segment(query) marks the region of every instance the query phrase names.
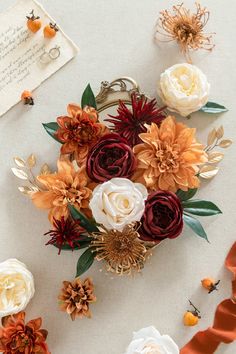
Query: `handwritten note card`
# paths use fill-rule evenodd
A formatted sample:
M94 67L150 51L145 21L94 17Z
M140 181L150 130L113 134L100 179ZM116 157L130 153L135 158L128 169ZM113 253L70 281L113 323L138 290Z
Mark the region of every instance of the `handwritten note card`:
M35 34L29 31L26 25L26 16L34 9L35 14L41 18L43 24L47 24L50 22L55 22L37 2L33 0L18 0L14 6L0 14L0 116L2 115L14 105L19 102L21 94L25 89L32 90L39 86L45 80L67 63L76 55L78 49L74 43L65 35L61 29L53 39L44 39L42 28ZM47 52L54 47L60 47L60 55L56 60L52 60L47 63L43 63L39 60L43 53Z

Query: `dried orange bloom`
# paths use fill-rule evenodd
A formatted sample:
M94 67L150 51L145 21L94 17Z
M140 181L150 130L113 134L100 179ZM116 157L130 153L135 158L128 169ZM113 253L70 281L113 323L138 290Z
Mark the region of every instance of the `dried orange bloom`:
M52 174L41 175L37 177L38 181L42 184L45 190L39 191L32 194L31 197L34 203L38 208L49 209L49 219L52 224L54 219L59 220L63 217L67 218L69 214L68 207L68 203L74 206L79 210L81 210L86 213L88 212L89 202L92 192L89 185L89 181L83 168L75 172L73 164L67 159L60 159L57 164L59 172Z
M90 107L85 107L83 110L80 106L73 104L69 104L67 109L69 116L63 116L58 118L57 121L59 128L55 135L62 143L61 154L74 154L75 158L80 165L85 161L88 154L89 150L99 139L103 135L109 131L107 127L103 124L98 121L98 113L94 108Z
M71 319L74 320L78 317L80 318L87 317L91 317L91 313L89 308L90 304L96 302L96 297L93 292L94 292L94 286L91 279L87 277L83 282L80 278L76 278L73 282L65 281L63 283L63 287L60 294L58 298L60 302L60 306L62 311L67 312L68 315L70 315Z
M160 11L160 16L157 27L157 34L161 34L161 35L166 37L168 41L176 40L187 59L191 64L191 60L189 52L191 50L205 49L206 50L211 50L215 47L211 42L212 34L208 34L203 31L209 19L210 13L206 7L202 8L200 4L196 2L196 12L192 14L190 10L185 8L182 4L173 7L173 13L171 13L167 10Z
M140 138L144 143L134 146L134 152L138 161L138 165L137 170L132 179L144 184L149 188L155 190L167 190L175 192L179 189L186 191L190 188L197 188L199 185L199 180L197 176L199 169L198 165L207 161L207 154L205 153L203 145L197 142L195 136L196 129L189 128L182 123L177 123L174 117L168 116L159 127L154 123L149 126L147 133L140 134Z

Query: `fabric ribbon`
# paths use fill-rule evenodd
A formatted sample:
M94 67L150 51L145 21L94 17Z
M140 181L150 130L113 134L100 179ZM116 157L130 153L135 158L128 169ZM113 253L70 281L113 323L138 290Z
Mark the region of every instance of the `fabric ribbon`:
M225 261L225 265L227 269L233 273L234 277L232 283L232 298L222 301L218 306L216 310L213 326L204 331L200 331L181 349L180 354L213 354L221 343L228 344L236 340L236 241L230 251Z

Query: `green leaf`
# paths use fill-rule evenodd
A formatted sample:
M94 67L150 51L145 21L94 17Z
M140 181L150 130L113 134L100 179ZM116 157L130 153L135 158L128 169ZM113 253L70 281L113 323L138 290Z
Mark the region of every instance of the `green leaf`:
M208 243L209 241L207 235L200 222L196 219L189 215L184 213L183 216L184 221L186 225L191 228L194 232L195 233L202 238L204 238Z
M216 215L222 213L220 209L213 203L209 201L201 200L191 200L187 201L184 201L182 204L185 213L201 216L207 216Z
M186 192L179 189L176 194L179 198L181 201L185 201L190 199L197 193L198 189L196 188L192 189L188 189L188 191L186 191Z
M74 246L73 250L78 250L89 247L91 242L91 239L90 238L86 238L86 239L81 240L76 243L78 245ZM57 249L61 248L62 251L72 251L72 249L69 244L66 244L61 247L60 247L56 245L54 245Z
M56 138L55 134L56 132L59 128L59 126L57 122L51 122L49 123L44 123L42 124L47 133L55 140L60 143L62 142L60 140Z
M218 114L223 112L227 112L229 110L226 107L221 105L214 102L209 102L199 110L205 113L212 114Z
M95 97L90 85L89 83L83 93L81 103L82 108L84 108L86 106L95 107L93 108L97 109L97 106Z
M78 260L77 265L76 277L78 277L82 275L84 273L90 268L94 261L95 256L95 252L92 252L90 248L88 248L80 257Z
M79 220L82 227L89 232L97 232L99 231L95 223L94 224L94 220L89 220L84 214L77 210L74 206L70 205L69 206L69 210L73 219L75 220Z

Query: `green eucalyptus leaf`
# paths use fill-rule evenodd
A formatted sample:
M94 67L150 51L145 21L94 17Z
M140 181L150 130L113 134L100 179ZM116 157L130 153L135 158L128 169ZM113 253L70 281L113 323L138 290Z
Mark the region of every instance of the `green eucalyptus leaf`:
M80 257L78 260L77 264L76 277L78 277L82 275L84 273L90 268L94 261L95 256L95 252L92 252L90 248L88 248Z
M88 84L84 92L83 93L81 103L82 108L84 108L86 106L95 107L93 108L97 109L97 106L95 96L91 88L90 84Z
M195 233L202 238L204 238L208 243L209 241L207 235L204 229L199 221L190 215L184 213L183 216L184 221L187 226L191 228L194 232Z
M42 124L47 133L55 140L60 143L61 143L59 139L58 140L55 135L56 131L59 129L59 126L57 122L52 122L48 123L44 123Z
M212 114L218 114L223 112L227 112L228 110L225 106L218 104L214 102L209 102L199 110L205 113Z
M190 199L197 193L198 189L196 188L192 189L188 189L188 191L183 191L179 189L176 193L176 194L179 198L181 201L185 201Z
M99 231L96 225L93 220L88 219L84 214L77 210L74 206L70 205L69 206L69 210L73 219L75 220L79 220L80 221L80 225L87 231L91 233L93 232L97 232Z
M213 203L209 201L201 200L187 200L189 201L184 201L182 204L185 213L201 216L209 216L216 215L222 213L220 209Z

